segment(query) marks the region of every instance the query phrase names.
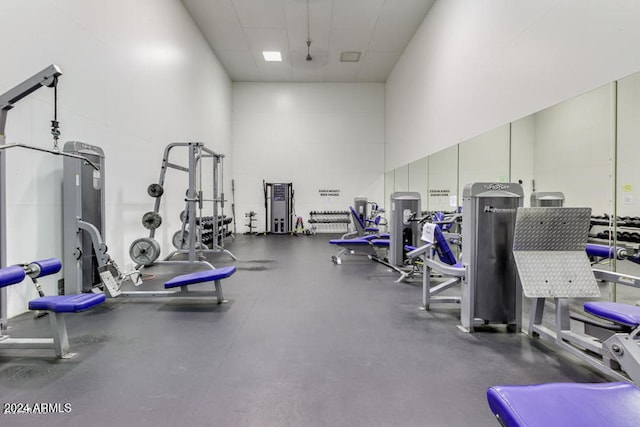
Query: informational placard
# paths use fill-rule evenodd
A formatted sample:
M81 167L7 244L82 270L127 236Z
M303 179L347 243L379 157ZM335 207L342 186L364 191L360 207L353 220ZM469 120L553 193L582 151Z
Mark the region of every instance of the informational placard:
M318 192L321 197L339 197L340 195L340 190L338 189L319 189Z

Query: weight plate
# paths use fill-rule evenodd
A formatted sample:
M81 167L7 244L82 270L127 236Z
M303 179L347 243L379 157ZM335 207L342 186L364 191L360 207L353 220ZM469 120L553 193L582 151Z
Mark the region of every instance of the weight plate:
M146 229L153 230L157 229L161 224L162 223L162 219L160 215L154 212L148 212L143 215L142 220L142 224Z
M188 241L189 237L189 233L186 229L183 233L182 230L178 230L180 231L175 232L172 238L172 243L175 248L180 250L181 249L187 249L189 248Z
M155 198L160 197L162 196L164 191L162 186L160 184L154 183L149 185L147 190L149 195L150 196Z
M184 211L181 211L179 217L181 222L183 222L183 223L187 221L187 217L186 210L182 210Z
M158 258L160 254L160 246L158 242L151 238L139 238L131 244L129 252L131 259L137 264L147 266L153 264Z

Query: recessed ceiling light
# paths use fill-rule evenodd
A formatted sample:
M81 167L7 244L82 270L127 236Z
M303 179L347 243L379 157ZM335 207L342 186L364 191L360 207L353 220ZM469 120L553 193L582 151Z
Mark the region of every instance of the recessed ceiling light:
M281 62L282 60L282 56L280 51L263 51L262 53L265 61L270 62Z
M340 57L340 61L343 62L358 62L361 54L361 52L342 52Z

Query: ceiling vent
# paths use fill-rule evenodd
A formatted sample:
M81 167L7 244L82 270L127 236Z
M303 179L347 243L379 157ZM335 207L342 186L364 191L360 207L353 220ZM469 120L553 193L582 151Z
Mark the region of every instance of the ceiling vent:
M358 62L360 58L361 52L342 52L340 56L340 61L343 62Z

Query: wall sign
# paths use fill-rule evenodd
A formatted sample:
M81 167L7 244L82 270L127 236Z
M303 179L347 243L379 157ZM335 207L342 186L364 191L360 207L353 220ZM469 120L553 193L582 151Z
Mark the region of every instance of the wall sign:
M339 197L340 195L340 190L338 189L319 189L318 191L320 196L323 197Z

